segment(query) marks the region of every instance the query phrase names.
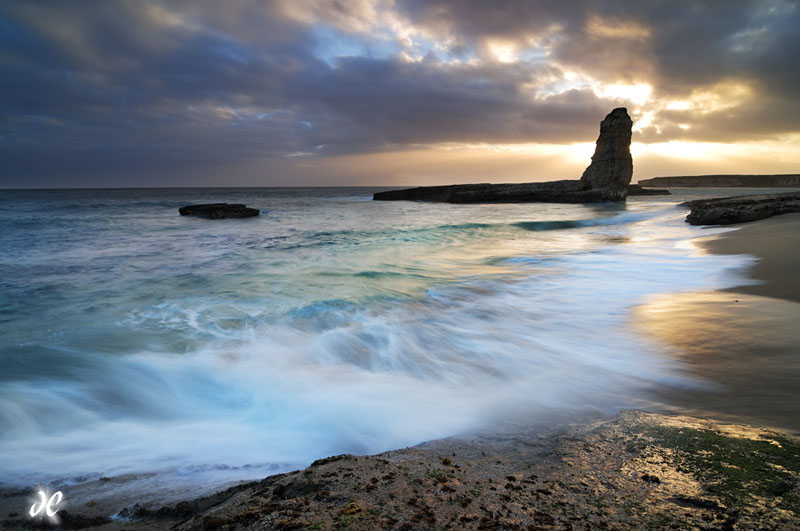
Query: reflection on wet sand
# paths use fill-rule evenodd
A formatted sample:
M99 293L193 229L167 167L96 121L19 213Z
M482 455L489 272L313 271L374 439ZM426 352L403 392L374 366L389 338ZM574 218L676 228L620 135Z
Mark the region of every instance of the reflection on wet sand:
M784 300L731 292L702 292L663 296L637 308L635 312L636 321L646 333L676 348L677 355L691 373L711 384L707 389L675 389L659 392L655 399L663 403L664 408L689 414L769 426L794 431L800 430L800 304Z

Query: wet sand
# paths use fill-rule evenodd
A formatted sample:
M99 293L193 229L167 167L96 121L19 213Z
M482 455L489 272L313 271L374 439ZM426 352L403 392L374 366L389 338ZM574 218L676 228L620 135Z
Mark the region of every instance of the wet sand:
M706 389L667 389L654 394L657 401L663 402L658 409L777 428L800 433L800 287L800 214L791 214L742 225L740 229L698 241L699 245L710 252L725 254L752 254L759 259L749 276L763 283L720 291L676 294L660 297L634 311L635 320L644 332L674 347L676 357L683 362L690 375L696 376L706 383Z
M720 254L752 254L760 259L752 270L751 277L765 283L758 285L736 287L729 291L783 299L800 303L800 214L787 214L756 222L736 225L737 230L701 242L702 246L710 252Z
M667 388L654 393L655 409L723 420L771 427L800 433L800 333L798 323L800 304L782 300L743 294L720 292L706 292L661 298L636 310L636 317L648 334L674 347L674 356L682 362L688 375L699 379L703 388Z

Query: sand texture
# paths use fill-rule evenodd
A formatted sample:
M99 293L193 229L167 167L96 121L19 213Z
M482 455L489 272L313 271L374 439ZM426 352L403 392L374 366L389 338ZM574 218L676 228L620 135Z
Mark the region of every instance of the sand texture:
M702 242L703 247L712 252L722 254L750 254L758 257L759 261L752 271L752 277L763 282L763 284L734 288L736 292L767 296L800 302L800 214L787 214L754 223L739 225L736 230Z

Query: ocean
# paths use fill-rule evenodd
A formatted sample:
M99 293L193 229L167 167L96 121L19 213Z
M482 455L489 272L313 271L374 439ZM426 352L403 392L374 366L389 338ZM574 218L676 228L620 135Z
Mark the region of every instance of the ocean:
M341 453L373 453L498 425L602 413L647 403L649 390L705 385L677 362L669 347L639 333L631 322L631 309L658 294L722 288L744 283L751 256L709 256L690 240L725 230L689 227L677 202L694 197L742 194L742 190L675 190L673 196L631 197L626 204L502 204L468 205L371 201L375 188L220 188L206 189L0 190L0 482L6 485L73 484L127 474L144 489L187 483L212 489L235 480L251 479L308 465L314 459ZM179 206L206 202L240 202L261 210L260 217L215 221L177 215Z

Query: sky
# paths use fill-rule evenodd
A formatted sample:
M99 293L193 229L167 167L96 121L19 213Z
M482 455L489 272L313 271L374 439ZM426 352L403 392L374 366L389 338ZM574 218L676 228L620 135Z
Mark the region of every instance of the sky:
M583 0L432 0L30 1L3 0L0 4L0 188L38 187L419 185L470 182L515 182L578 178L589 162L602 118L615 107L626 106L634 121L634 180L663 175L718 173L800 173L800 7L796 1Z

